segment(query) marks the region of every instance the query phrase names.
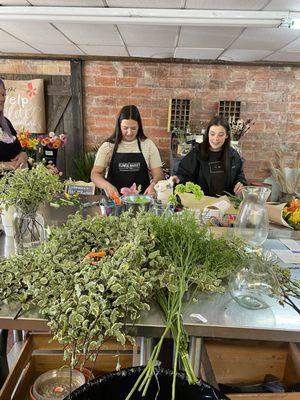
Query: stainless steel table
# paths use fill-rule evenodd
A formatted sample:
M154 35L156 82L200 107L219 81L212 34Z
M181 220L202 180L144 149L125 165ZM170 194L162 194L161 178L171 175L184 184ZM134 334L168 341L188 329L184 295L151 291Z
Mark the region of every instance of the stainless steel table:
M271 308L259 310L248 310L238 305L231 297L229 292L222 294L210 294L198 293L198 303L187 304L183 311L183 320L189 334L195 336L223 337L291 341L300 341L300 317L295 310L288 306L283 307L275 301ZM1 305L0 312L0 328L48 331L47 321L40 318L37 312L33 310L16 319L14 319L19 310L19 304ZM138 336L159 336L165 323L160 311L154 303L150 312L143 314L140 320L132 329ZM0 238L0 253L6 257L14 253L13 238L4 236ZM278 239L267 239L264 246L269 249L286 248ZM286 265L291 269L294 277L300 279L300 265ZM200 314L207 320L206 324L190 316L192 314Z
M196 371L198 370L200 357L198 357L202 337L245 339L252 339L273 341L300 342L300 315L289 306L282 307L274 300L274 305L270 308L259 310L248 310L242 307L232 299L229 292L222 294L210 294L198 293L198 303L186 304L183 310L183 319L187 332L191 339L190 354ZM41 318L37 311L32 310L15 320L20 307L16 304L0 306L0 328L37 331L48 331L47 321ZM148 359L148 354L151 349L150 341L145 338L159 337L164 327L164 320L161 313L156 304L153 304L150 312L144 313L134 327L129 328L136 337L143 337L142 358L141 363ZM14 252L13 243L13 238L1 237L0 242L0 251L2 255L8 256ZM267 239L264 246L269 249L286 248L278 239ZM294 278L300 278L300 265L286 265L287 269L291 267ZM201 314L208 322L201 322L190 314ZM300 301L296 303L300 306Z

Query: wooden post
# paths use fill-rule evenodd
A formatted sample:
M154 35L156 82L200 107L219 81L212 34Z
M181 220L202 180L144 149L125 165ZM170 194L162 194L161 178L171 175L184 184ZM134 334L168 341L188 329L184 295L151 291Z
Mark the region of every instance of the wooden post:
M67 152L66 161L66 173L67 177L71 175L74 170L74 157L82 154L84 150L83 129L83 118L82 95L82 61L74 59L75 60L71 60L71 88L72 98L71 96L72 122L74 122L69 124L72 125L71 131L68 135L68 143L66 148Z

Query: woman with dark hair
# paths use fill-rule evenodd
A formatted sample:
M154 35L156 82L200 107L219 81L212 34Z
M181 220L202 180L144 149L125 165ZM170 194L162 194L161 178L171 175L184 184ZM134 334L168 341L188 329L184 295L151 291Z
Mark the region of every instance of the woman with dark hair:
M230 146L230 127L225 117L221 116L216 116L211 119L206 130L203 141L200 145L198 144L181 160L176 173L172 178L175 183L185 183L189 181L200 185L205 195L212 196L222 195L225 191L233 194L237 194L241 192L243 186L247 184L243 170L243 162L237 151Z
M28 157L26 153L22 152L22 148L16 136L17 134L11 123L3 114L5 99L6 95L6 91L4 83L2 79L0 79L0 175L3 171L10 170L14 170L18 168L22 168L27 167L27 163Z
M154 185L160 180L164 179L161 159L157 148L153 142L145 136L139 111L137 107L133 105L127 105L122 108L117 119L114 133L99 148L91 174L91 178L97 187L104 189L108 195L114 192L120 192L122 187L129 187L134 183L141 188L142 193L151 195L155 195ZM151 172L152 180L150 184L149 170Z

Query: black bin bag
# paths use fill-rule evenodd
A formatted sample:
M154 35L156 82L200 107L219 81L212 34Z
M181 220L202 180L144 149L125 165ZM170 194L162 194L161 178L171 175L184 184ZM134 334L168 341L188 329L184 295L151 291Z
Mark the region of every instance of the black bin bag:
M69 395L63 400L125 400L126 396L131 390L144 367L133 367L109 373L88 382ZM195 385L189 385L184 373L178 373L176 381L176 400L230 400L224 395L210 385L202 381ZM160 368L156 368L155 373L148 388L145 398L137 391L132 395L131 400L171 400L172 384L173 375L172 370Z

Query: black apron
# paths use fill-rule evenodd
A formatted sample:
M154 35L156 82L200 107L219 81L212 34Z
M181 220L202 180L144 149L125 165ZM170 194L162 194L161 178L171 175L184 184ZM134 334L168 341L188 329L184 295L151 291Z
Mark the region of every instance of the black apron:
M138 146L140 151L139 153L114 153L111 160L108 173L106 179L120 191L124 187L131 187L133 183L136 183L137 187L140 185L142 194L147 189L150 184L149 174L148 167L141 149L141 144L139 139L137 139Z

